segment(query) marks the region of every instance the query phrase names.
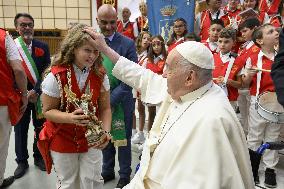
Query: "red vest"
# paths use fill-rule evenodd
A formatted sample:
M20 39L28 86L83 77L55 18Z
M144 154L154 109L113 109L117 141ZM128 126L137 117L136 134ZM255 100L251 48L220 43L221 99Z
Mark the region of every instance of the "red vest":
M123 27L123 22L120 20L118 20L117 23L117 32L121 33L121 34L134 40L135 40L134 31L134 23L129 21L126 25L127 26Z
M226 72L229 62L223 63L221 57L220 58L220 53L217 53L213 55L214 59L214 63L215 67L212 74L213 74L213 78L217 78L220 76L226 77L225 76ZM238 97L238 89L233 87L227 84L228 96L229 101L236 101ZM235 80L237 75L241 69L241 67L235 63L234 63L231 69L228 79Z
M142 17L144 16L140 16L136 18L137 25L138 29L139 32L143 31L147 31L149 30L148 25L147 21L148 23L148 18Z
M209 43L210 42L204 41L201 42L210 50L213 55L217 53L218 53L218 48L217 48L213 50L210 48Z
M268 0L260 0L259 3L259 10L263 12L268 12L266 13L270 16L274 14L277 14L279 5L280 5L281 0L274 0L272 1L270 6L268 6L267 1Z
M87 141L85 135L86 127L78 126L74 124L65 124L54 123L47 120L45 123L40 135L45 136L52 136L52 140L50 144L50 149L57 152L66 153L80 153L88 151L88 146ZM97 100L98 100L102 83L102 79L93 72L95 71L90 71L86 84L90 82L90 89L92 92L92 99L93 105L97 107ZM67 72L67 67L63 66L53 66L51 71L54 75L59 74L63 89L66 84L68 87ZM81 92L77 83L75 74L72 65L71 68L71 75L72 91L78 96L76 97L80 99L83 92ZM65 93L63 90L64 101L63 110L60 111L66 111L66 100ZM69 112L73 112L76 108L72 105L69 106ZM85 86L82 91L85 91L86 85Z
M234 18L236 19L238 14L241 12L239 9L237 9L234 11L227 10L225 6L226 13L225 15L221 17L221 19L224 23L224 25L225 27L231 24L231 23L230 19Z
M244 47L242 50L240 47L238 54L238 58L237 56L236 62L238 62L238 66L239 65L241 66L244 67L246 62L247 58L254 54L258 54L260 50L260 48L254 44L249 48L247 49Z
M163 74L164 64L165 66L165 60L163 59L164 60L160 60L156 63L151 62L148 60L146 67L148 69L149 69L155 73L159 74L159 75Z
M209 10L205 10L201 12L200 28L200 34L201 40L207 40L209 37L209 30L211 23L211 14Z
M175 41L171 44L168 46L168 53L178 45L184 42L184 39L176 41Z
M10 118L11 124L14 125L19 121L20 117L20 112L21 98L20 93L16 90L14 86L15 82L12 69L10 65L8 64L7 60L5 42L6 35L6 31L2 29L0 29L0 80L0 106L8 106L8 110Z
M273 92L275 91L273 82L269 72L262 72L261 77L259 93L260 94L267 91ZM250 93L252 96L256 96L257 84L257 73L252 79L250 86ZM262 59L262 68L264 69L271 70L271 69L273 62L273 61L269 59L265 56L263 56ZM257 67L258 53L257 54L253 54L251 57L250 55L252 67L253 66Z

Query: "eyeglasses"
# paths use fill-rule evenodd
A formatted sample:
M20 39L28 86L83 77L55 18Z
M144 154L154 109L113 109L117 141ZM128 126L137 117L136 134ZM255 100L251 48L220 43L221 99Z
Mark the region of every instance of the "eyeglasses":
M186 25L174 25L173 28L178 29L184 27Z
M34 26L34 24L32 23L20 23L19 26L23 28L26 28L28 25L29 28L33 28Z
M105 20L98 19L101 24L104 25L110 24L111 25L116 25L116 20L107 21Z

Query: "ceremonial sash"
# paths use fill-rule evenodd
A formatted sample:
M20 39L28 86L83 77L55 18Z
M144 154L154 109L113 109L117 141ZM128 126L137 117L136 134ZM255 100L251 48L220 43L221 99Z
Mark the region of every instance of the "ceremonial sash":
M40 77L39 72L35 63L30 53L29 52L27 47L24 42L22 37L21 36L17 38L16 37L15 42L16 44L22 59L22 65L24 69L28 79L32 84L34 87L39 79L40 81ZM40 99L39 97L35 105L37 113L37 117L38 119L43 118L42 108Z
M114 146L126 146L127 144L125 126L124 117L124 113L122 104L121 102L112 107L112 118L111 129L112 141L114 144ZM114 66L114 65L109 58L104 55L102 55L103 57L103 65L105 69L106 69L110 84L111 90L115 88L120 84L118 79L115 78L112 74L112 70Z

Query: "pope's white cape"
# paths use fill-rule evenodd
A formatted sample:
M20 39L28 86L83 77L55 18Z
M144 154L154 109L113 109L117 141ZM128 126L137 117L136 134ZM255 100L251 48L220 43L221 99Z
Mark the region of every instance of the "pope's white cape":
M242 128L234 111L221 88L211 82L197 90L182 97L182 103L174 102L167 93L166 79L147 70L122 57L120 57L113 70L113 75L127 84L141 92L141 96L147 100L153 100L163 102L155 119L153 126L147 139L143 151L140 168L126 189L183 189L187 188L194 189L253 189L254 187L246 140ZM165 127L167 134L164 139L158 146L150 158L150 150L156 143L159 136L168 116L174 114L173 120L183 113L185 108L208 89L208 91L202 98L198 100L188 109L182 117L169 128Z

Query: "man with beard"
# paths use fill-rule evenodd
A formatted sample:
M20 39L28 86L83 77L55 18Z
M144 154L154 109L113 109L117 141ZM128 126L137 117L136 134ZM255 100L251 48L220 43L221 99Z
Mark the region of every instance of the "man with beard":
M44 162L40 153L37 147L37 143L38 135L44 122L41 110L41 103L39 97L41 93L40 87L42 78L41 77L45 69L49 66L50 62L50 55L48 45L33 38L34 32L34 20L32 16L26 13L19 13L15 16L14 23L15 27L20 36L15 40L18 49L22 58L22 64L24 68L27 75L28 81L27 89L28 91L28 102L27 108L23 115L23 116L14 129L15 133L15 143L16 161L18 165L14 173L15 179L22 177L25 173L29 166L28 161L29 157L27 147L28 130L31 117L31 112L34 127L35 135L33 147L34 157L34 163L40 170L45 171L45 167Z

